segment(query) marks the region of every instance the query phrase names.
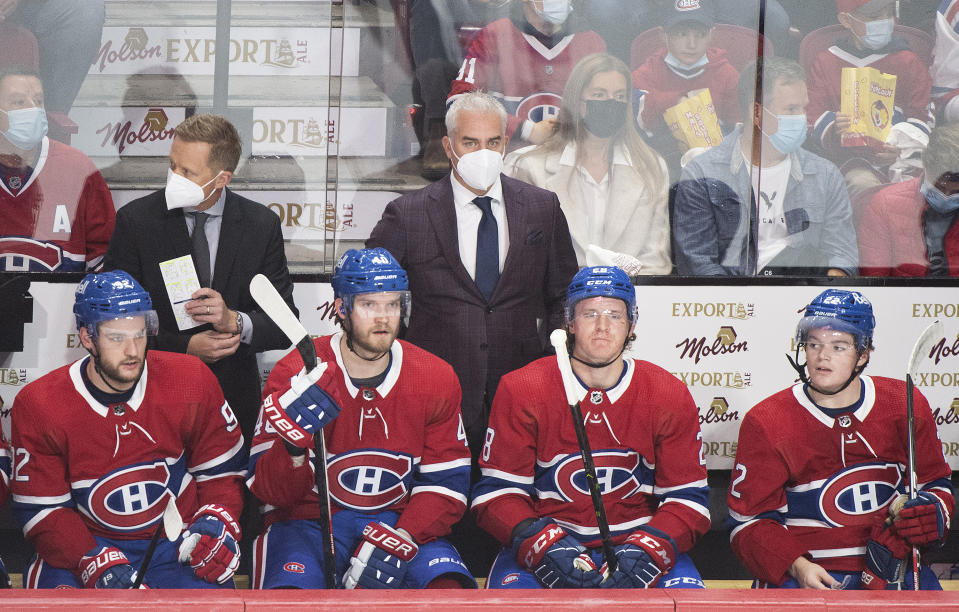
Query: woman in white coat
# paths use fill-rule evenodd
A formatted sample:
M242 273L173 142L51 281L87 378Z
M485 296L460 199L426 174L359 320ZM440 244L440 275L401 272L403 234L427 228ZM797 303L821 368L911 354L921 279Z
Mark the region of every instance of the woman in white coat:
M635 128L629 70L622 61L608 54L592 54L582 59L573 70L567 82L553 135L543 144L517 150L507 157L504 173L556 193L567 219L579 265L618 265L631 274L667 274L671 272L669 219L667 201L668 175L663 159L645 143Z

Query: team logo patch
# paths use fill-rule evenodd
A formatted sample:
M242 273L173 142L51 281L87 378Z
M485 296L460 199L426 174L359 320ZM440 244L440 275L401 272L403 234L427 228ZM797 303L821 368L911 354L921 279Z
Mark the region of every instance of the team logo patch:
M506 575L501 581L501 585L508 585L515 582L519 580L519 574L514 572Z
M49 243L34 239L21 237L1 237L0 242L0 255L7 256L21 257L26 263L30 264L30 268L51 271L58 269L62 262L62 249L54 243Z
M22 185L22 180L20 176L14 176L9 179L9 187L14 190L19 190Z
M852 423L851 418L847 415L841 415L838 420L840 427L845 428L850 427Z
M363 398L367 401L371 401L375 398L375 394L373 390L367 389L363 389L363 394L362 392Z
M561 96L553 93L544 92L531 95L520 102L515 113L518 117L536 122L557 117L561 102Z
M827 481L820 490L819 507L823 517L833 526L860 526L874 523L878 513L885 514L885 510L897 495L897 488L901 481L901 473L895 463L860 465L841 471Z
M625 499L637 492L645 479L642 473L641 458L635 451L611 451L593 451L593 457L597 478L603 496L615 500ZM581 454L571 454L565 459L559 462L554 469L554 484L559 494L568 502L582 496L590 497L590 491L581 456ZM651 472L648 476L649 483L653 482Z
M407 455L377 450L360 449L349 453L341 454L328 463L328 477L331 496L342 506L357 510L375 510L385 508L404 498L408 493L408 483L412 477L413 459Z
M595 405L600 405L603 401L603 395L601 391L590 391L590 401Z
M168 489L170 478L170 472L166 463L161 461L153 464L143 464L122 468L105 476L92 485L87 494L87 505L92 518L109 529L125 532L137 531L156 523L162 514L167 499L171 494Z
M284 571L292 573L303 574L305 571L305 567L303 564L296 562L286 562L283 567Z

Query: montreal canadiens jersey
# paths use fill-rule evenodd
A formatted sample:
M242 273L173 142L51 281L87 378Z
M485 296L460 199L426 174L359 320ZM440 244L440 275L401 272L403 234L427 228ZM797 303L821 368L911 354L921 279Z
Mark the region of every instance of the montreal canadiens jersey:
M318 360L329 365L317 384L333 397L340 408L337 418L323 428L327 450L328 482L333 514L342 509L371 514L388 510L402 514L395 526L405 528L420 544L447 534L465 512L469 487L470 457L460 412L461 390L453 368L434 355L404 341L394 341L391 350L391 364L385 380L377 388L357 388L347 374L340 351L341 333L314 339ZM267 525L278 520L318 518L319 502L314 484L312 460L295 469L283 442L266 420L261 409L251 452L248 487L265 505ZM279 396L290 388L290 379L303 368L303 361L295 349L276 364L263 391L264 400L279 405Z
M521 32L509 18L502 18L491 23L481 30L471 44L458 74L452 84L448 105L459 95L474 90L483 90L500 100L509 115L506 134L512 137L527 119L534 122L557 117L563 91L570 73L578 61L590 53L605 52L605 44L600 36L591 30L568 35L559 40L552 48L548 48L534 36Z
M908 457L905 382L888 378L863 376L863 402L854 412L834 418L827 416L809 400L801 383L763 400L748 412L741 425L736 460L728 495L732 548L744 565L760 580L781 585L792 562L804 554L827 570L857 572L864 568L865 546L872 526L888 517L889 504L908 487ZM954 505L950 466L946 463L928 402L918 390L914 394L918 485L938 498L949 522Z
M97 268L105 252L114 228L115 210L110 192L102 176L88 157L78 150L59 142L44 138L38 160L32 173L21 185L18 178L9 186L0 180L0 271L80 272Z
M686 552L709 527L708 491L697 409L685 385L666 371L648 362L628 359L619 383L607 390L590 388L580 405L612 536L621 539L644 524L657 528L672 536L680 552ZM548 516L581 541L591 546L599 543L599 532L571 415L555 357L544 357L503 377L494 398L486 440L480 459L481 478L474 488L472 506L479 525L507 545L513 528L525 518Z
M928 134L931 124L931 95L932 81L928 67L901 39L894 39L886 49L899 49L881 53L875 52L859 55L846 46L837 45L819 53L807 73L807 84L809 100L806 113L807 119L813 126L813 134L825 147L830 145L823 140L826 129L835 121L835 114L841 110L841 70L846 67L869 67L897 76L892 123L909 122Z
M15 398L12 413L12 441L17 459L12 486L14 515L42 559L53 566L74 570L84 553L94 547L93 535L122 540L150 539L172 494L182 515L187 522L200 506L211 503L221 504L237 517L241 513L246 457L239 426L212 372L194 356L149 350L144 372L127 403L105 406L93 399L82 379L81 371L89 357L60 368L25 386Z

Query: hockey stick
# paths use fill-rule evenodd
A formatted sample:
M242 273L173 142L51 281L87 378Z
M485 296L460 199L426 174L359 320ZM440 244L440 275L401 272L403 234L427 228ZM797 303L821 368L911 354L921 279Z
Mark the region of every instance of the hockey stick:
M317 357L312 339L269 280L263 274L258 274L250 281L250 294L262 309L277 325L296 347L304 363L307 373L317 366ZM320 500L320 525L324 547L324 575L327 589L336 589L335 552L331 519L331 502L327 478L327 465L325 439L322 430L314 433L314 468L315 482Z
M591 450L584 426L580 403L585 396L585 391L581 385L577 385L571 366L566 343L568 335L563 329L555 329L550 336L550 341L556 352L557 362L563 382L564 389L570 409L593 505L602 542L603 556L606 563L608 575L616 570L616 560L612 544L608 521L596 473Z
M176 541L183 529L183 521L176 504L176 498L171 496L168 501L163 513L161 522L157 527L146 550L134 582L130 589L139 589L143 582L147 570L159 541L162 532L168 541Z
M928 355L935 339L943 335L943 324L937 320L930 324L920 335L913 348L907 365L906 384L906 399L908 436L909 500L917 498L917 480L914 411L914 380L918 374L918 365L921 360ZM919 590L920 555L918 547L912 547L914 579L914 590Z

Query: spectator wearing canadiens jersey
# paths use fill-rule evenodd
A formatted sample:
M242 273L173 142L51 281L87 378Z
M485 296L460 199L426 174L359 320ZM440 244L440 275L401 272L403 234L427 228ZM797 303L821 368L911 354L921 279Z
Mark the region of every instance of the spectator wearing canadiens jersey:
M900 503L909 481L902 468L909 464L905 382L862 373L870 359L875 321L871 304L860 292L828 288L806 307L796 331L796 357L790 360L802 381L765 399L748 412L741 425L734 470L727 498L732 549L757 579L757 586L792 588L894 589L914 587L914 573L903 571L912 547L938 549L948 532L954 507L951 471L942 454L935 423L927 401L917 389L914 393L916 468L919 491L915 499ZM930 567L921 568L919 585L923 589L941 589ZM805 352L806 363L798 364L800 348Z
M480 462L482 477L474 488L472 506L478 523L504 545L490 572L487 588L704 588L698 572L686 553L709 527L708 491L697 409L686 387L668 372L649 362L623 358L623 353L633 339L636 316L635 291L626 273L615 267L582 268L568 287L566 311L572 368L588 399L582 402L582 412L611 533L617 568L607 576L599 550L600 534L580 452L556 357L544 357L503 377L496 394Z
M76 149L48 138L43 88L39 75L31 69L19 67L0 68L0 211L0 271L23 272L82 271L99 269L114 227L115 211L111 195L102 176L88 157Z
M343 331L313 340L320 365L306 373L300 353L294 350L278 362L268 378L250 460L249 489L263 502L267 529L254 542L253 588L325 588L322 530L318 524L321 500L314 486L313 462L305 456L316 434L325 436L337 583L347 588L476 588L457 550L444 537L465 512L469 485L470 457L460 410L461 389L451 366L430 353L397 338L401 322L409 315L410 297L406 272L386 249L349 250L339 259L333 276L334 308Z
M15 398L11 416L13 449L17 458L12 485L14 515L36 552L23 580L29 588L130 588L166 506L173 499L188 528L175 542L160 541L146 571L144 584L153 588L209 588L232 585L232 576L238 566L240 531L236 519L241 512L246 458L239 426L213 374L194 356L147 350L147 337L157 332L157 318L149 294L124 271L87 275L77 288L74 309L81 344L90 355L54 371L25 386Z

